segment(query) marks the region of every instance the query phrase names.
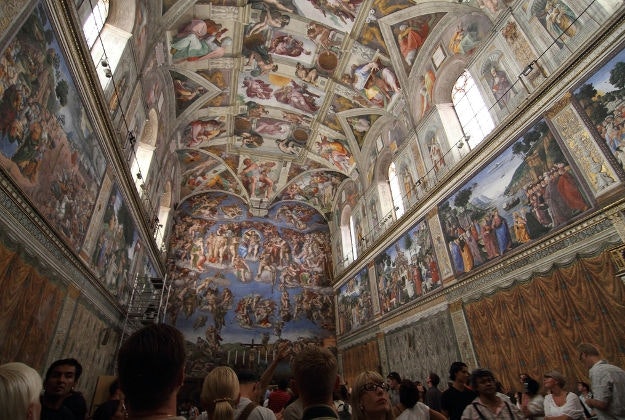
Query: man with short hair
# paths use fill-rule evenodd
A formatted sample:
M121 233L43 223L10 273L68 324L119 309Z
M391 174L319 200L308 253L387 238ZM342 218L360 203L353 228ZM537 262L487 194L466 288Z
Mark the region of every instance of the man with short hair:
M477 395L474 391L467 387L467 383L470 377L467 364L461 362L453 362L450 367L449 372L449 378L451 382L449 388L442 393L441 402L441 408L443 413L451 420L460 420L465 407L473 401Z
M339 419L333 403L333 392L340 382L338 374L338 364L336 358L328 349L312 345L308 345L298 352L293 361L293 370L295 379L304 411L301 420L323 419Z
M619 367L614 365L608 364L606 360L601 359L599 351L594 345L587 343L582 343L576 347L579 353L579 358L589 370L589 375L593 394L593 398L589 398L585 399L586 405L594 410L597 417L600 420L625 419L625 371Z
M436 411L441 412L441 404L442 392L437 388L440 382L440 378L435 372L430 372L426 381L428 388L425 395L425 404L432 409Z
M524 417L518 408L510 402L498 396L497 387L497 383L492 372L487 369L480 368L473 371L471 375L471 386L477 393L477 397L469 404L465 408L461 416L462 420L522 420Z
M258 404L262 390L260 380L254 372L246 370L237 372L240 389L240 397L239 402L234 412L234 419L239 420L275 420L276 416L272 410Z
M125 402L128 413L128 419L165 418L172 420L185 420L184 417L177 417L176 396L184 381L185 351L184 336L175 328L165 324L151 324L135 332L127 339L119 350L118 359L118 374L121 388L125 396Z
M82 366L75 358L68 358L54 361L47 370L43 384L44 392L41 398L41 403L42 407L41 416L41 420L85 420L87 409L86 401L80 392L74 391L74 388L78 381L82 373Z

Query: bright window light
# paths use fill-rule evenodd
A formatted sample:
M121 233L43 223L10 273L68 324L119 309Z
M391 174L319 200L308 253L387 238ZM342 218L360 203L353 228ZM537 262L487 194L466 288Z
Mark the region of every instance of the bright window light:
M495 127L494 122L484 101L470 73L465 70L462 75L458 78L452 90L452 100L460 123L466 136L469 136L468 143L471 148L478 145Z

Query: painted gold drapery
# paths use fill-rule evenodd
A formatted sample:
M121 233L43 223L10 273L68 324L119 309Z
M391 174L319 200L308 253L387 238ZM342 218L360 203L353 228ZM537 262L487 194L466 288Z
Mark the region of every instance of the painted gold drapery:
M581 342L601 343L602 355L614 363L621 365L625 362L625 288L622 281L615 274L615 268L607 250L596 257L577 259L567 266L555 267L546 274L536 276L527 282L463 305L480 367L491 368L499 380L510 389L520 391L519 372L525 372L542 383L543 374L552 369L560 370L567 378L567 389L573 389L577 380L587 380L587 370L579 360L575 347Z
M0 364L15 361L23 362L39 370L45 367L46 358L58 319L64 292L39 273L37 269L28 263L16 252L11 250L0 244Z
M379 372L384 376L387 374L380 371L380 359L378 343L377 341L373 340L345 350L342 354L343 366L343 380L350 385L354 384L356 378L362 371L370 370Z

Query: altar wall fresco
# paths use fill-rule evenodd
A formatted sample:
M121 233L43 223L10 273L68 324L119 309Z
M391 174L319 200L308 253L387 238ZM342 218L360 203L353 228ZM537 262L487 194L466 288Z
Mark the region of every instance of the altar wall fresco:
M168 321L182 331L190 345L187 373L192 376L203 376L213 365L224 364L235 366L248 365L250 356L255 360L254 366L259 369L272 361L278 344L287 342L293 351L303 344L315 343L333 347L335 330L333 295L328 276L330 248L328 228L322 216L312 207L299 203L285 203L272 208L265 218L254 217L238 197L226 194L207 193L193 196L180 205L176 214L175 227L170 244L169 275L174 288L169 298Z

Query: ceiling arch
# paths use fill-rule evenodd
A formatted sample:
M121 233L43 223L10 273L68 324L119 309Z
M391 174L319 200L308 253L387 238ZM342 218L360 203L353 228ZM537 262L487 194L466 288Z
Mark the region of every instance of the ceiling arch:
M378 143L394 152L402 147L412 129L435 103L449 103L451 86L493 26L487 11L470 5L443 1L410 2L353 0L337 4L304 0L262 0L245 4L229 0L211 1L169 0L163 2L159 20L164 32L143 34L144 44L135 39L138 59L146 56L147 45L153 45L163 62L145 61L142 73L148 108L159 109L165 101L170 125L158 124L168 130L178 158L180 202L198 194L214 194L222 191L239 197L249 208L266 210L280 201L300 201L315 208L323 215L328 214L336 203L337 186L349 178L370 177L373 151L378 149ZM145 17L156 13L146 0L137 2L134 32L142 33Z

